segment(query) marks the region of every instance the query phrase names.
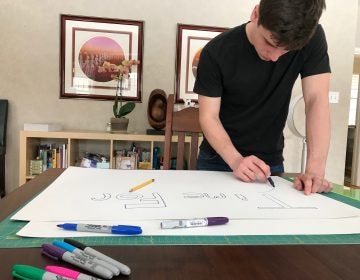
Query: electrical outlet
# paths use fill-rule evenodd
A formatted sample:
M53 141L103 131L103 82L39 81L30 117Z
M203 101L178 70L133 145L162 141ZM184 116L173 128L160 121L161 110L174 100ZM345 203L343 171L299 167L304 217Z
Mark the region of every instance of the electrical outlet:
M340 93L335 91L330 91L329 94L329 103L339 103L339 97Z

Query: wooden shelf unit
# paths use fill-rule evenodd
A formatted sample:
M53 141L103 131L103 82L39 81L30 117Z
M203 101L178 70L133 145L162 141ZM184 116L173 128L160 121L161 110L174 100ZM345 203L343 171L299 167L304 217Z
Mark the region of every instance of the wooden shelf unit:
M67 166L74 166L76 162L84 151L100 153L105 155L109 160L110 164L110 168L115 168L114 163L114 151L121 146L131 145L133 142L142 147L146 147L150 152L150 159L151 167L152 169L153 155L153 151L154 147L159 146L161 147L161 153L163 153L163 147L165 139L164 135L129 134L110 133L103 131L53 131L49 132L41 131L20 131L19 165L19 185L21 186L34 177L30 175L30 160L35 159L38 151L39 145L46 143L67 144ZM190 144L190 137L186 137L186 142ZM177 136L174 136L173 142L177 142ZM89 150L89 146L95 149L95 151ZM201 143L202 136L199 136L199 143Z

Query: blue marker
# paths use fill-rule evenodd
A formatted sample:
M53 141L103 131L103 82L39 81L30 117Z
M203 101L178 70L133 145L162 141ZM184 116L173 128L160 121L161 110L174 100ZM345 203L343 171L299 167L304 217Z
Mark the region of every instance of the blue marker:
M116 276L120 274L120 269L115 266L96 257L90 255L86 253L82 250L75 247L65 242L57 240L56 240L51 243L56 246L72 253L76 255L78 258L83 259L87 261L90 261L106 268L112 272Z
M140 226L120 225L111 226L105 225L84 224L78 223L80 224L69 223L66 223L62 224L58 224L57 226L64 229L65 230L77 231L88 232L109 233L113 234L132 235L141 234L142 230Z

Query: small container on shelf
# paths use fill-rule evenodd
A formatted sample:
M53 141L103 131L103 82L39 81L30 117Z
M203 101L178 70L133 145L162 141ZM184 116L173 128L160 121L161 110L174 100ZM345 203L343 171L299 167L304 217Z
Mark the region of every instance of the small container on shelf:
M43 171L43 161L41 159L37 158L34 160L30 160L30 175L38 175L42 173Z

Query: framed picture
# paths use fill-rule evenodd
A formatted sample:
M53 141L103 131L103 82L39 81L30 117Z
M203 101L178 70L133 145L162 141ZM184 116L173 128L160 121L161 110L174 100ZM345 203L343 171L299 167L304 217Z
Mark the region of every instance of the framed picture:
M61 75L60 98L88 98L106 100L114 99L116 91L116 81L114 80L110 71L100 71L104 62L117 65L121 64L123 60L138 60L139 64L132 66L129 78L124 81L122 87L123 100L141 101L142 69L143 25L142 21L123 20L104 18L87 17L67 15L61 15L61 36L60 40L61 44L60 54L61 66Z
M137 154L132 154L134 155L124 156L116 156L116 163L115 168L118 169L132 170L137 169Z
M202 49L211 39L228 29L229 28L218 27L200 26L194 25L178 24L177 28L176 59L176 83L175 87L176 95L176 103L183 103L188 100L197 102L197 95L193 91L193 87L195 82L197 67Z

